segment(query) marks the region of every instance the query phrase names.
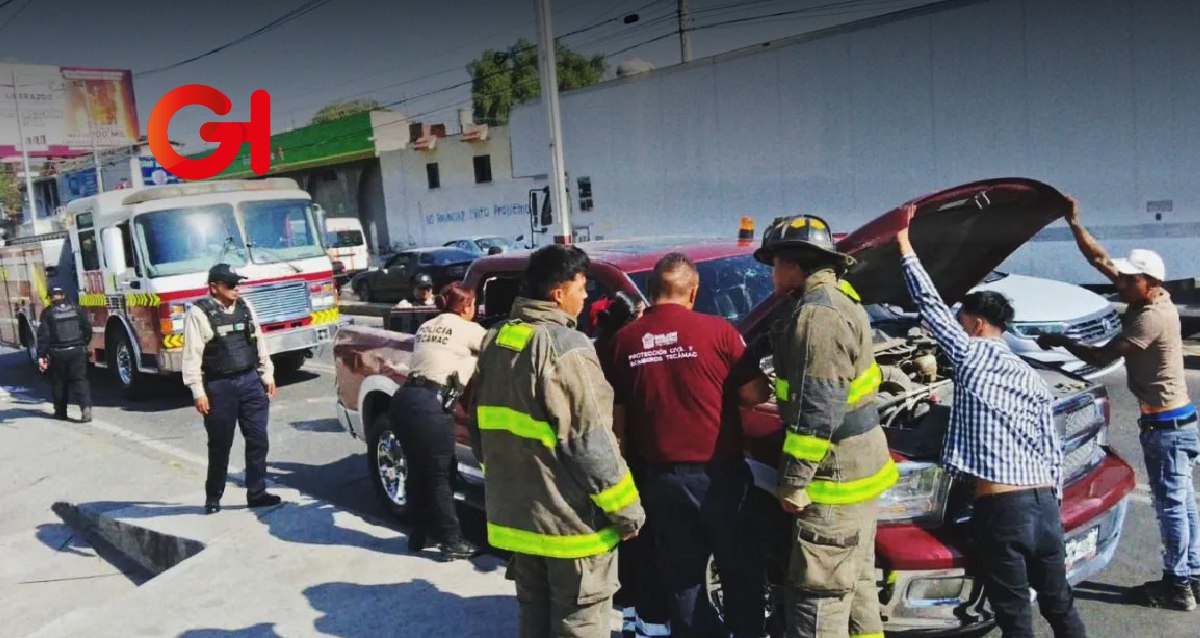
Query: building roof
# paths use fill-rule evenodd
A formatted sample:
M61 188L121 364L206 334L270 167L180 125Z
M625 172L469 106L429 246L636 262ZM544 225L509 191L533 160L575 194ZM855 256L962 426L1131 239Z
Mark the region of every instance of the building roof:
M271 136L271 165L267 175L271 175L324 166L331 166L375 157L376 153L370 112L361 112L327 122L312 124ZM228 168L212 179L221 179L256 177L250 167L250 145L244 145ZM208 150L188 156L192 158L206 157L212 150Z

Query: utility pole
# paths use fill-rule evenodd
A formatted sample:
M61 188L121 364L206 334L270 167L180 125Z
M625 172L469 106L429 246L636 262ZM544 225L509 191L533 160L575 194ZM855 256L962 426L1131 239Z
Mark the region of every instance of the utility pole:
M17 77L14 69L11 76L18 131L18 135L21 145L22 160L25 177L27 195L30 209L33 234L37 235L41 234L37 211L36 195L34 189L27 148L27 141L24 136Z
M691 61L693 57L692 50L691 37L690 33L692 25L689 13L687 0L678 0L678 17L681 57L681 63L687 63Z
M561 218L563 243L571 243L573 237L570 219L570 204L566 189L565 161L562 146L562 132L558 88L556 48L551 21L550 0L534 0L537 12L541 94L547 110L548 123L549 147L551 155L550 194L553 209Z

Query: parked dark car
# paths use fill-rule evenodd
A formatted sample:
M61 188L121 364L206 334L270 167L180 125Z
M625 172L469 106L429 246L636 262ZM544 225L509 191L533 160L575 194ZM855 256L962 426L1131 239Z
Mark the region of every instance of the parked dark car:
M507 252L514 250L516 246L513 241L503 237L494 236L461 238L460 239L447 242L443 246L458 248L480 257L492 254ZM516 242L523 241L524 235L517 237Z
M361 301L395 303L411 295L415 276L423 273L431 276L437 290L446 284L463 279L469 265L478 257L470 253L452 247L436 247L406 250L390 257L381 268L372 269L355 276L351 281L351 288Z

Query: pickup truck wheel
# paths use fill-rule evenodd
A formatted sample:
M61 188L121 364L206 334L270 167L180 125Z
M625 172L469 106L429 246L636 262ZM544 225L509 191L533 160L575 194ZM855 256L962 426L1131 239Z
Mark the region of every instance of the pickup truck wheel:
M783 638L784 634L781 591L771 583L764 573L764 612L767 635L773 638ZM705 595L708 601L720 619L724 622L724 598L722 582L714 560L711 555L707 563L705 585Z
M401 518L405 515L407 507L407 496L405 490L405 482L407 474L407 463L403 448L387 414L383 413L375 418L368 433L368 450L369 470L375 490L385 508L394 515Z

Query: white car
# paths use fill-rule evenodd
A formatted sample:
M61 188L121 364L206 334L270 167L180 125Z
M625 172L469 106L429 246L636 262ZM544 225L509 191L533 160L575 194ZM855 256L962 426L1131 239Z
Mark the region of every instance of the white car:
M1119 314L1105 298L1079 286L1055 280L996 272L992 272L974 290L999 292L1009 298L1015 310L1015 321L1005 336L1006 341L1017 354L1049 364L1090 379L1105 375L1121 367L1124 361L1120 359L1103 369L1096 369L1062 349L1044 350L1037 345L1036 339L1040 334L1062 333L1086 345L1104 345L1118 334L1122 328Z

